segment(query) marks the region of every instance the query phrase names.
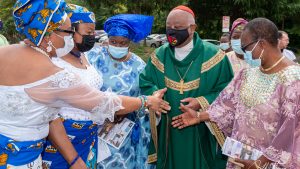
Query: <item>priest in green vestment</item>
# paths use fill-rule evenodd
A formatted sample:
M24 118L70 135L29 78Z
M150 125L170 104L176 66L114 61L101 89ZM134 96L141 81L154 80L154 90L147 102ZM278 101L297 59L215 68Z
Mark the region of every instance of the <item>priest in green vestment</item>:
M158 116L152 112L150 116L152 144L150 145L148 162L156 164L158 169L224 169L226 164L226 157L221 154L220 147L215 137L205 123L185 128L181 130L171 127L172 117L182 114L179 108L180 104L184 104L196 110L207 108L227 85L233 77L233 73L229 61L223 52L213 44L203 41L195 31L196 27L194 13L190 8L183 6L175 7L169 14L166 23L166 32L169 43L162 46L155 51L151 56L144 71L140 76L140 87L143 94L149 95L153 94L158 90L167 87L167 91L164 97L170 104L172 108L168 113Z

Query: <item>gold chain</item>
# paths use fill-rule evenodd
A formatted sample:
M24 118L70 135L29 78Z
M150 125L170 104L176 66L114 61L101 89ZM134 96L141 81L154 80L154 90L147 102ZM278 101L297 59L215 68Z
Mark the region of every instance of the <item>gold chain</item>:
M261 69L265 72L269 71L278 65L285 57L286 56L282 56L277 62L270 67L266 69L264 69L261 65Z
M194 61L192 61L189 66L183 77L181 76L179 72L177 67L175 66L177 73L179 76L181 80L185 80L184 79L186 76L190 68Z

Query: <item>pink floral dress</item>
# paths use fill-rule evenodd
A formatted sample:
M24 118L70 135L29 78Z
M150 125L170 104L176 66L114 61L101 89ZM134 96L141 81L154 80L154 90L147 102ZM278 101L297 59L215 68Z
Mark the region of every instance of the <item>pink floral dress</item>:
M211 106L208 111L211 120L216 122L225 135L233 138L239 141L249 145L263 152L266 157L280 166L285 168L292 169L300 168L300 125L299 121L300 111L300 66L293 65L288 67L281 71L273 74L264 74L257 68L249 68L241 70L230 84L221 92L219 96ZM227 168L234 168L232 164L228 164Z

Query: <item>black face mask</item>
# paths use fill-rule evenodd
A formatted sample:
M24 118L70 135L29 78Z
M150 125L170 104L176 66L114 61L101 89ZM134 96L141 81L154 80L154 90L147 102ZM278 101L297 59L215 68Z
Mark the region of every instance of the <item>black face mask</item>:
M95 35L81 35L82 37L82 42L80 43L76 43L76 46L80 52L86 52L92 49L93 48L96 41Z
M167 29L166 32L167 38L170 45L174 47L181 45L183 43L188 39L189 35L188 28L186 29L179 30L173 29Z

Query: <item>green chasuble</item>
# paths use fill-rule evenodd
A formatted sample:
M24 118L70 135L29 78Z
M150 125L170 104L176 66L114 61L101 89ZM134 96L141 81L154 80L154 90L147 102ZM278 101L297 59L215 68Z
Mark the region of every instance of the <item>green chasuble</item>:
M224 169L226 164L226 158L222 155L215 138L211 133L205 123L203 123L185 128L181 130L171 127L171 121L172 117L182 114L179 108L181 99L192 97L197 98L202 109L207 108L227 85L233 77L233 73L229 61L223 52L214 45L210 43L202 41L196 32L193 39L194 48L184 60L178 61L175 57L174 50L167 44L157 49L155 53L150 58L144 71L140 76L140 87L144 95L151 95L157 90L167 87L168 89L164 97L165 100L169 102L172 108L167 114L163 114L160 122L157 127L153 126L153 119L155 122L155 115L150 115L152 139L152 143L150 146L148 162L152 163L156 162L157 169ZM177 72L177 69L182 77L190 66L190 70L187 73L183 83L180 83L180 77Z

